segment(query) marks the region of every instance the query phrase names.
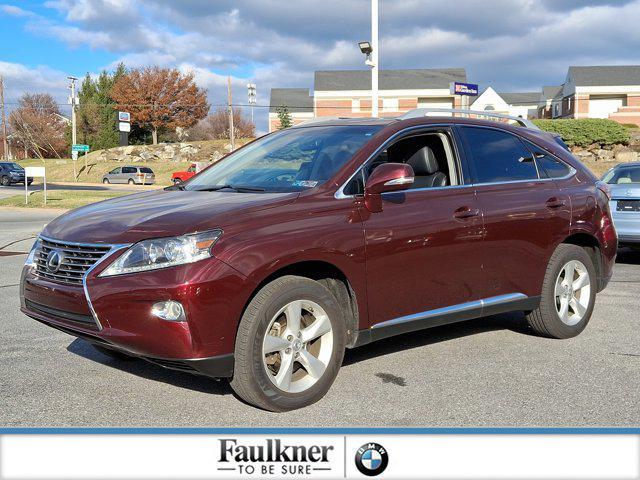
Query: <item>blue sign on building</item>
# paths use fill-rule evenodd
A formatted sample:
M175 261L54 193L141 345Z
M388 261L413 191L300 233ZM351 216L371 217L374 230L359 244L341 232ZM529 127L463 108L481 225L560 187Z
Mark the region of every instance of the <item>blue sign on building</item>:
M479 92L478 84L474 84L458 82L451 83L451 89L450 94L456 95L477 96Z

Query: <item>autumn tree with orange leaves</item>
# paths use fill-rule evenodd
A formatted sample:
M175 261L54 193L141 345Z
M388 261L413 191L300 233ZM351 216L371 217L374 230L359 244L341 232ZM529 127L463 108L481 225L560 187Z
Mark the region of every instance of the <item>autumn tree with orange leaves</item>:
M172 69L156 67L148 67L143 69L130 70L116 81L112 88L111 95L119 110L131 112L131 122L152 132L153 144L158 144L158 130L174 130L178 127L187 128L192 126L207 115L209 108L206 90L199 88L194 81L194 77L192 73L183 74L176 69Z

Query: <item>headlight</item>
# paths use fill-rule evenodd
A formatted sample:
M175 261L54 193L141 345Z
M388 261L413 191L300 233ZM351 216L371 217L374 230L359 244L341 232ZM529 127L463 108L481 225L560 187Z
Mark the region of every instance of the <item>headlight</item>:
M211 248L223 233L220 229L206 232L175 237L147 240L136 243L98 276L103 277L145 271L158 269L195 262L211 256Z
M40 238L36 236L36 239L25 262L25 265L30 266L34 268L36 267L35 256L36 253L40 244Z

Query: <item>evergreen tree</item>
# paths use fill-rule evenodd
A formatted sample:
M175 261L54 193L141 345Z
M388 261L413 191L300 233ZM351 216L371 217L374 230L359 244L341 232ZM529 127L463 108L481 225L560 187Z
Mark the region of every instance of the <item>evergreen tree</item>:
M80 104L78 110L78 127L80 141L91 146L91 151L119 146L119 134L117 126L117 112L116 105L111 97L114 82L126 74L126 68L120 63L114 72L102 71L97 79L93 79L88 73L85 77L79 91Z
M276 109L277 116L279 120L279 129L283 129L291 127L293 124L293 120L287 106L283 105L284 106L278 106Z

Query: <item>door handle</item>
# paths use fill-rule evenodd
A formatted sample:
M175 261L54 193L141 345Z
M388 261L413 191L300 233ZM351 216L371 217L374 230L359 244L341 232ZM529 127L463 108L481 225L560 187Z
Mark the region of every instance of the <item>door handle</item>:
M453 216L455 219L464 220L469 218L476 217L480 214L479 209L472 209L469 207L465 206L459 208L455 210Z
M546 207L550 209L555 209L560 208L566 205L566 203L564 200L556 198L557 197L552 197L546 201Z

